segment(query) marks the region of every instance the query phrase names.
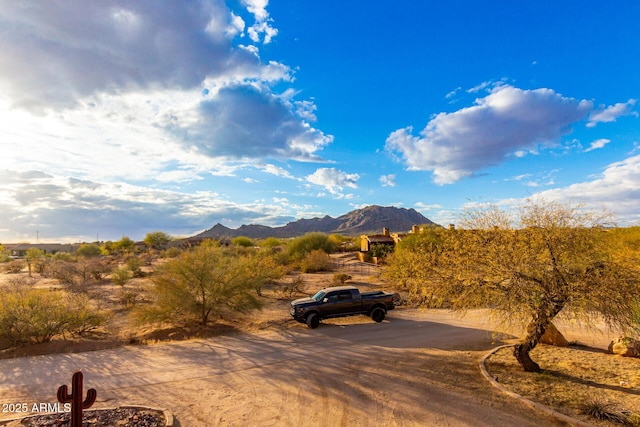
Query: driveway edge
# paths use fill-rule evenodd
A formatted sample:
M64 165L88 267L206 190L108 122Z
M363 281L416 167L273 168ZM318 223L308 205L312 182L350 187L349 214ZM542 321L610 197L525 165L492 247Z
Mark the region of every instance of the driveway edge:
M520 395L508 389L497 381L491 376L486 368L485 363L487 359L501 349L509 347L514 347L514 345L502 345L491 350L483 356L479 363L480 370L484 376L490 383L490 384L498 389L503 393L518 400L527 406L536 410L538 410L552 416L560 421L565 422L573 426L582 427L596 427L595 425L576 419L537 402L535 402Z
M112 410L120 408L134 408L151 410L156 411L163 413L165 420L165 427L174 427L174 418L172 413L165 409L152 407L141 405L120 405L122 406L107 408L89 409L83 412L99 411L104 410ZM46 414L31 414L24 417L19 417L8 419L0 420L0 426L3 426L15 421L17 421L28 418L33 416L42 415Z

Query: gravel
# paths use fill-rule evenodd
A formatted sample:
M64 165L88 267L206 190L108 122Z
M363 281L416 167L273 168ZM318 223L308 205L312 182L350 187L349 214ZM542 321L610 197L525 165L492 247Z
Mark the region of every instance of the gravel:
M146 408L126 407L121 408L97 410L89 410L83 413L83 426L100 427L124 426L139 427L164 427L166 424L165 414L161 411ZM38 427L49 426L70 426L70 413L61 413L31 416L11 423L6 425L6 427L21 426Z

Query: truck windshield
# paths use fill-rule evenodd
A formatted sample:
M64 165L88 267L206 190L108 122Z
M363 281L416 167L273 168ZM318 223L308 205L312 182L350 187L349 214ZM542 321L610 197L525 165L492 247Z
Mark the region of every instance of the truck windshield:
M317 301L321 301L323 298L325 294L325 292L323 291L318 291L315 295L311 297L313 300Z

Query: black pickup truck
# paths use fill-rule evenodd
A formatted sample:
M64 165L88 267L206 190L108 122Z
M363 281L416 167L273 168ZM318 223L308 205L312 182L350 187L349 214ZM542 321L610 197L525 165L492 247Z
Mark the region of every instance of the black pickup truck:
M360 293L356 287L350 286L340 286L324 288L311 297L298 299L291 302L290 313L295 320L301 323L306 323L310 329L318 328L321 319L358 315L363 314L369 316L376 322L382 322L386 315L386 311L395 309L395 304L400 295L377 291Z

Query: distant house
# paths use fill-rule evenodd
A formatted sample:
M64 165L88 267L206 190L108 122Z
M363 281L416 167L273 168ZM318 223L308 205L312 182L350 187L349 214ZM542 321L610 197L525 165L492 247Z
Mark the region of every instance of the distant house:
M360 252L369 252L374 244L379 244L392 246L395 246L396 242L389 232L389 228L384 227L382 234L366 235L361 235L361 245Z
M38 244L20 243L18 244L4 244L3 247L9 251L12 258L22 258L26 257L27 251L33 248L43 250L46 256L64 252L69 253L73 253L79 248L80 244Z
M360 251L365 253L371 251L372 246L377 244L388 245L393 247L404 238L409 235L421 233L434 226L431 224L421 226L413 225L411 230L407 233L390 233L389 228L383 228L382 234L366 235L361 235L361 246Z

